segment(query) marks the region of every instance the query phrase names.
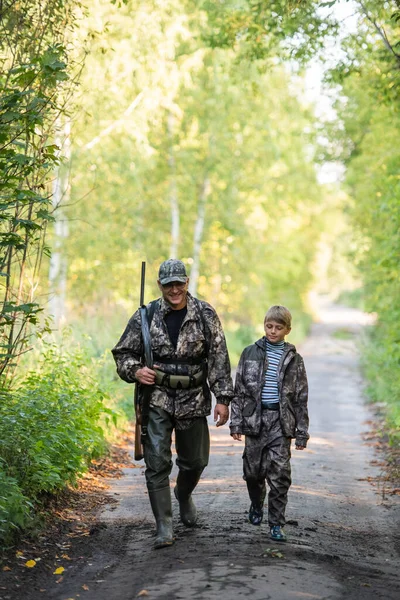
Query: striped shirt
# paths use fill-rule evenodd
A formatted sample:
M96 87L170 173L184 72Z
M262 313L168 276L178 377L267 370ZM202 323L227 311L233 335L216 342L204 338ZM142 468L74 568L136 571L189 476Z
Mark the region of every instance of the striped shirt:
M279 363L284 350L284 341L278 342L273 344L266 340L266 350L268 367L265 376L265 381L261 397L263 406L267 406L270 403L274 403L279 402L278 379L277 375Z

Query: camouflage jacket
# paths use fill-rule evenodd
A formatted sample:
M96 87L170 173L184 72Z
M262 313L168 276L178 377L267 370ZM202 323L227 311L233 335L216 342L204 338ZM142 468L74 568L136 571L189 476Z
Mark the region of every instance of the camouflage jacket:
M231 420L230 427L231 433L236 433L255 436L259 434L261 426L261 397L267 366L266 339L264 336L254 344L244 349L240 359L236 374L234 397L231 406ZM309 438L308 429L309 424L307 403L308 399L308 386L306 373L302 357L298 354L294 345L285 342L284 349L278 368L278 386L280 398L280 417L281 425L284 436L296 439L297 444L305 447Z
M189 358L194 359L204 356L208 346L207 367L207 382L202 386L190 389L172 390L158 385L154 385L150 405L162 408L179 419L209 415L211 411L211 398L210 387L218 403L229 405L233 395L230 363L225 338L220 321L214 309L204 301L196 301L188 292L187 299L187 313L181 325L176 350L170 340L164 317L172 310L163 298L158 299L150 327L153 355L164 358L177 359ZM135 373L143 365L142 361L143 349L141 331L140 314L137 310L130 320L122 336L112 351L117 367L117 372L122 379L130 383L135 382ZM199 365L177 364L163 364L160 369L171 374L190 375L199 371ZM204 323L200 315L197 302L201 307Z

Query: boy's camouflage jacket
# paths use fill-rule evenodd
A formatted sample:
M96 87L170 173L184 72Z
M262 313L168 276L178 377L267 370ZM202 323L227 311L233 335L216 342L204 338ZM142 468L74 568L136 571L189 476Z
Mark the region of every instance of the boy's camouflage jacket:
M164 317L171 309L163 298L158 299L150 329L155 366L157 362L156 357L175 359L198 358L205 355L207 345L209 349L207 359L208 382L202 387L180 390L172 390L155 385L152 392L151 405L160 407L179 419L209 415L211 411L211 400L210 387L216 398L218 403L229 405L233 395L233 389L229 357L221 324L215 310L207 303L203 301L196 301L187 293L187 312L180 330L176 350L169 337ZM143 348L142 343L140 314L137 310L130 320L122 336L112 351L117 367L117 372L122 379L130 383L135 382L135 373L142 365ZM201 367L197 365L176 365L163 363L159 368L168 373L189 375L198 372ZM205 323L205 329L199 311L197 302L200 304Z
M230 427L231 433L238 433L251 436L259 435L261 424L261 395L265 380L265 375L267 367L266 339L264 336L254 344L244 349L240 359L236 374L234 397L231 404L231 420ZM307 405L308 399L308 387L306 373L302 357L298 354L294 345L285 342L284 349L278 368L278 386L280 394L280 418L283 434L287 437L296 438L296 444L305 447L309 438L308 429L309 422Z

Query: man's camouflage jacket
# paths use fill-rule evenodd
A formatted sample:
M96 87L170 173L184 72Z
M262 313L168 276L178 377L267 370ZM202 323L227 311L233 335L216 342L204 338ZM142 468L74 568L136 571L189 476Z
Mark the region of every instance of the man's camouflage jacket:
M261 400L262 391L265 381L265 374L268 366L266 348L266 339L264 336L254 344L244 349L240 359L236 374L234 397L231 406L231 420L230 427L231 433L237 433L252 436L260 434L262 405ZM294 345L285 342L284 349L278 368L278 387L280 398L280 420L284 437L296 438L296 444L305 447L309 438L308 429L309 422L307 405L308 401L308 386L306 373L302 357L298 354Z
M151 322L150 331L153 355L164 358L184 360L186 358L194 359L203 357L207 358L207 382L202 386L190 389L179 389L175 390L157 385L153 387L150 405L162 408L179 419L184 419L208 415L211 411L211 390L214 394L218 403L229 405L233 395L230 363L225 338L220 321L214 309L207 302L196 300L188 292L187 297L187 313L181 325L176 350L171 342L164 319L165 315L172 310L163 298L157 299L154 315ZM117 372L122 379L130 383L135 382L135 372L143 366L143 348L141 331L140 313L138 309L131 318L122 336L112 351L117 367ZM197 365L160 363L160 370L172 374L191 375L199 371L201 367ZM198 307L200 305L204 321L204 325Z

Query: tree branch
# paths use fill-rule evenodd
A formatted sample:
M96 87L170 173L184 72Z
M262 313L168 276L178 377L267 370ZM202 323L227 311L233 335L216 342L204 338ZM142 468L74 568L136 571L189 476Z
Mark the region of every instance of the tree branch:
M395 51L393 47L390 43L386 34L385 30L381 27L378 24L369 13L366 7L361 0L360 3L363 12L368 21L372 24L376 31L383 41L386 48L392 53L396 60L400 64L400 55Z
M94 138L83 147L86 149L90 149L94 147L102 138L110 134L118 125L123 123L125 117L127 116L136 108L143 96L143 91L137 95L135 99L124 112L121 118L117 120L110 124L107 128L100 132L100 134Z

